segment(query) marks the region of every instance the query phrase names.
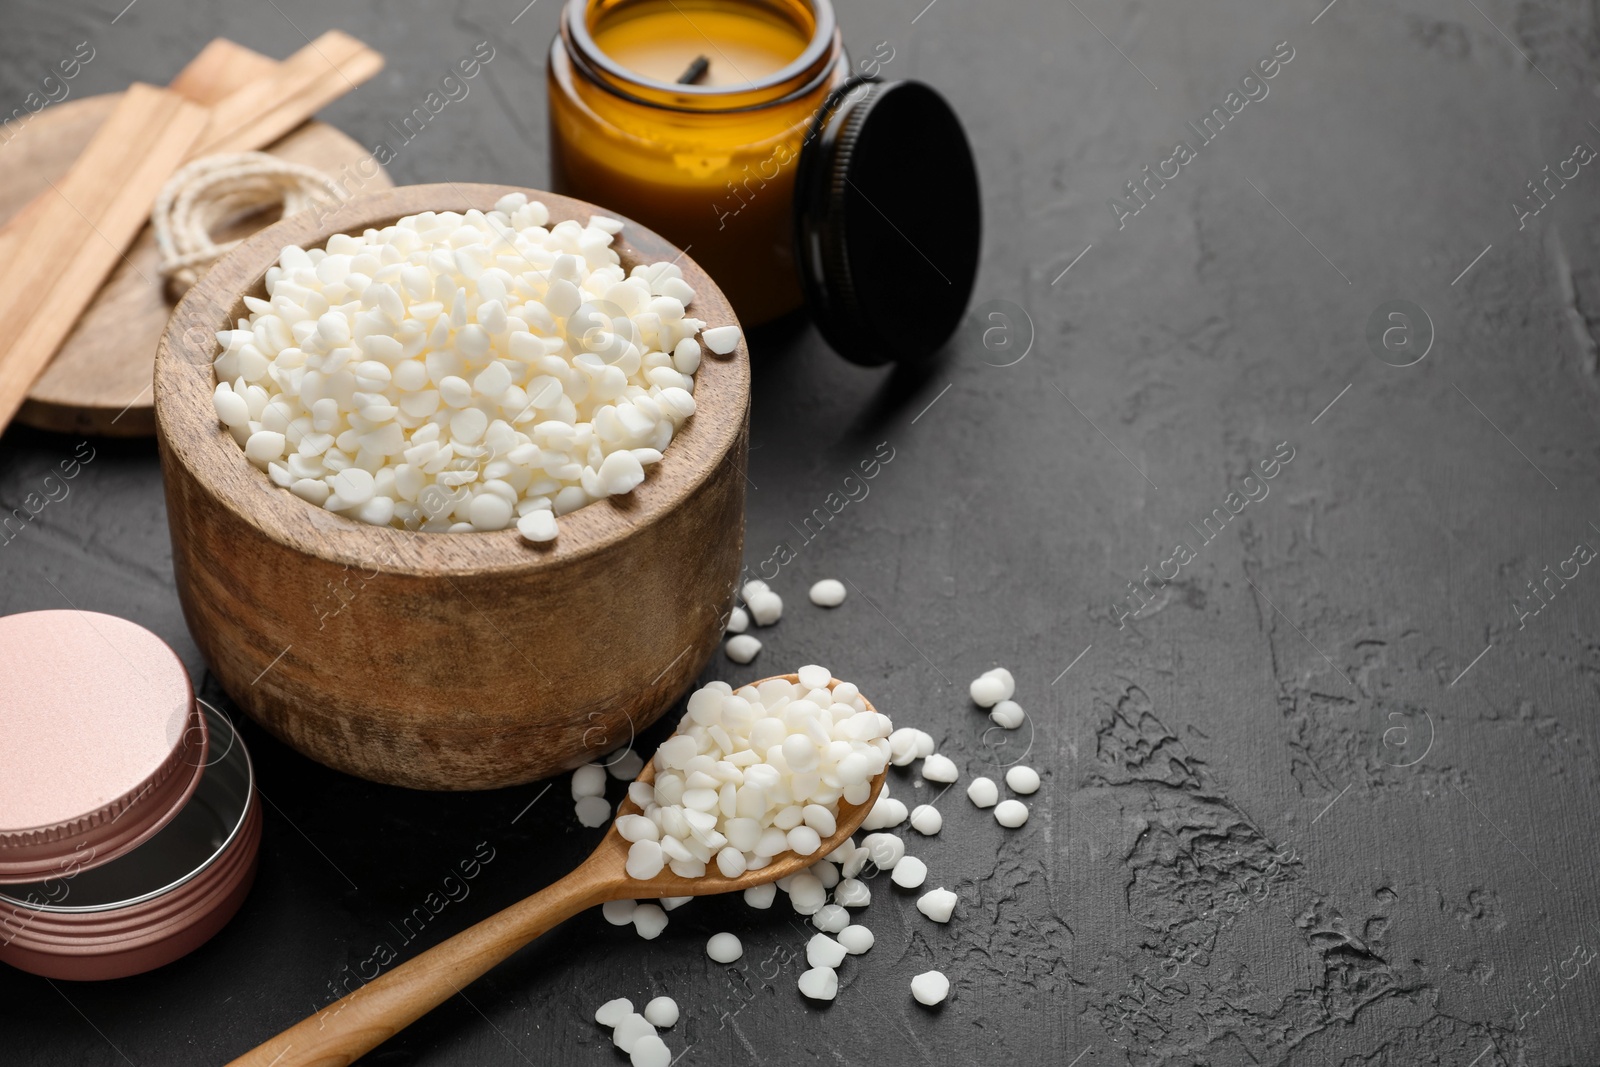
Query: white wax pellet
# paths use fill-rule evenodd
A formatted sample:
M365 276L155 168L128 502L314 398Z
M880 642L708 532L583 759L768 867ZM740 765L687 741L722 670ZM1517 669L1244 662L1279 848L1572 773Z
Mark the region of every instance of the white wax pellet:
M994 668L985 672L984 676L998 680L1001 686L1001 700L1008 700L1013 697L1015 690L1015 682L1010 672L1004 668Z
M631 1011L616 1024L613 1034L613 1042L616 1047L626 1053L631 1051L643 1038L655 1036L655 1029L642 1014Z
M974 703L982 707L989 708L1006 698L1004 683L998 678L988 675L983 675L971 682L969 688L969 694Z
M622 926L631 924L634 912L637 906L637 902L633 900L606 901L602 906L602 914L606 921L612 925Z
M658 898L658 903L665 911L670 912L680 907L694 899L692 896L679 896L677 897L666 897Z
M847 878L840 882L834 891L834 899L837 904L847 908L858 908L867 906L871 900L870 888L863 882L855 878Z
M630 878L643 881L653 878L659 874L665 865L662 847L657 841L642 840L633 842L630 846L625 867Z
M840 932L837 939L850 955L856 955L863 954L872 948L875 943L875 937L867 927L860 925L850 925Z
M571 781L571 793L574 800L585 797L602 796L605 791L607 777L605 769L598 764L589 763L574 770Z
M575 813L582 826L589 828L595 828L604 825L610 821L612 812L611 807L604 797L588 796L579 798L575 804Z
M633 781L643 769L644 762L642 757L631 748L621 751L620 755L614 753L607 761L606 766L607 771L616 779L624 781Z
M942 1002L948 994L950 984L948 979L942 972L931 970L914 976L910 984L913 996L921 1004L932 1007Z
M789 848L798 855L807 856L815 854L820 847L821 841L820 837L815 830L808 826L800 825L788 831L788 838Z
M649 1001L642 1012L644 1016L653 1026L661 1028L669 1028L675 1025L680 1017L680 1010L678 1004L669 996L658 996Z
M727 355L733 352L739 343L742 335L739 326L730 325L706 329L701 332L701 339L707 349L718 355Z
M748 906L762 910L770 908L774 901L776 893L776 886L772 883L766 883L747 888L743 894L743 899Z
M548 542L555 539L558 533L556 518L554 512L548 509L539 509L528 512L517 521L517 528L522 537L531 542L538 543Z
M807 690L826 689L832 680L831 672L828 668L817 665L808 665L801 667L797 673L800 685Z
M1013 799L1007 799L999 803L995 808L994 812L996 820L1003 826L1009 828L1016 828L1021 826L1027 821L1029 814L1028 808L1020 801Z
M898 800L881 794L863 821L862 828L869 830L886 829L903 823L909 814L906 805Z
M729 659L741 664L747 664L751 662L763 647L761 641L752 635L740 633L730 638L725 645L725 652Z
M812 585L809 591L809 596L812 603L818 606L830 608L840 606L846 597L846 589L843 583L835 579L822 579Z
M947 757L935 752L925 758L922 769L922 777L929 781L943 783L952 783L959 779L959 771L955 763Z
M747 595L746 604L748 613L757 625L764 627L773 625L781 618L783 607L782 599L778 594L769 590L760 590L753 596Z
M628 998L617 998L604 1003L600 1008L596 1010L594 1018L597 1023L608 1028L615 1028L626 1018L633 1013L633 1004Z
M1039 774L1032 768L1022 765L1016 765L1007 770L1005 778L1007 784L1014 792L1025 795L1033 794L1039 789L1041 782Z
M811 917L814 926L827 933L839 933L849 925L849 914L842 905L837 903L826 904Z
M910 856L905 856L896 863L891 876L892 881L902 888L910 889L919 887L925 881L927 873L926 864L918 858Z
M838 987L837 971L827 967L815 967L802 973L798 981L798 987L801 993L809 999L827 1001L835 999Z
M631 842L643 840L658 841L660 836L660 830L654 821L642 815L629 814L620 816L616 821L619 834L624 839Z
M670 1049L657 1033L640 1036L630 1052L630 1067L670 1067L673 1057Z
M907 766L917 758L917 731L909 728L901 728L893 731L889 738L891 761L895 766Z
M807 944L806 953L808 963L813 967L837 968L848 953L842 944L825 933L818 933L812 937Z
M935 742L931 735L921 729L912 729L916 739L916 757L924 758L934 754Z
M791 905L797 913L804 915L812 915L822 907L826 900L827 891L815 876L802 872L791 880L788 889Z
M728 634L740 634L745 632L750 624L749 616L743 607L734 607L730 613L725 629Z
M980 776L974 779L968 786L967 795L974 805L980 808L987 808L995 805L999 797L998 787L992 779Z
M995 724L1007 729L1017 729L1025 719L1025 714L1023 710L1014 700L1002 700L995 704L990 714L990 718Z
M895 835L886 833L871 833L864 838L863 843L874 865L881 870L893 870L905 854L905 846L903 841Z
M743 953L742 943L738 937L731 933L722 932L712 935L707 944L707 954L713 960L720 963L731 963L739 959Z
M937 834L942 827L942 817L939 811L933 806L929 804L922 804L913 809L910 816L910 823L914 829L925 835Z
M648 940L656 938L666 928L668 921L666 913L658 904L640 904L636 907L633 917L633 922L636 930L641 937Z
M955 893L941 887L923 894L917 901L917 908L926 916L936 922L947 923L951 917L958 899Z

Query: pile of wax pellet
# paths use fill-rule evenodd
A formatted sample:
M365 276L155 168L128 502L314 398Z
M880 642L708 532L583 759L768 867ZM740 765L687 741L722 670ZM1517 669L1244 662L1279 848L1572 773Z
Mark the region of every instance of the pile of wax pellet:
M834 683L828 668L810 665L800 668L796 684L779 678L734 690L724 682L713 682L691 695L680 729L656 750L654 783L633 782L628 793L642 813L618 817L617 832L630 843L626 865L628 876L644 881L669 868L679 877L698 878L713 866L728 879L763 868L782 853L812 856L835 831L840 802L862 804L870 797L874 779L888 763L890 718L867 707L855 684Z
M657 1028L672 1028L680 1017L679 1007L671 997L659 996L650 1001L641 1013L635 1012L631 1001L625 998L615 999L604 1004L595 1013L595 1022L613 1030L612 1040L615 1047L629 1056L633 1067L669 1067L673 1057L668 1047L657 1032Z
M744 892L745 903L756 909L770 909L780 892L787 895L790 905L820 930L806 945L807 968L797 981L799 992L810 1000L834 1000L839 986L838 969L847 956L868 952L875 940L870 928L851 921L850 910L870 905L872 894L867 882L878 873L887 873L897 888L921 891L929 874L926 862L907 853L905 841L889 831L907 822L922 835L938 834L944 821L936 806L939 796L908 811L906 804L895 797L887 780L861 827L865 833L859 845L853 836L807 870L772 883L752 887ZM936 751L935 738L920 729L904 726L888 734L889 762L904 768L921 759L921 776L926 782L950 785L960 780L957 763ZM973 702L990 709L996 725L1015 730L1027 717L1012 699L1016 685L1009 671L996 667L972 682ZM666 912L690 898L664 898L657 904L624 900L605 905L606 918L617 925L632 923L644 937L657 937L666 924ZM997 822L1010 829L1026 823L1029 809L1019 799L999 800L999 786L989 777L976 777L967 788L967 796L978 809L994 808ZM942 887L918 893L915 906L927 919L941 923L951 922L960 899L958 894ZM942 1003L950 992L950 981L941 971L931 969L910 979L912 997L930 1008ZM743 956L743 945L735 934L723 932L709 938L706 954L716 963L731 964ZM1040 775L1034 769L1016 762L1005 769L1004 782L1016 794L1031 795L1041 787ZM771 592L762 582L745 595Z
M674 263L639 265L626 275L611 242L623 223L601 216L551 225L545 205L510 193L489 212L425 212L358 235L335 234L322 249L285 248L264 277L268 298L244 297L250 316L219 335L214 409L253 462L276 484L317 505L364 522L432 532L517 529L531 541L549 541L557 535L556 518L596 500L633 491L695 409L694 378L704 347L719 356L733 352L740 337L737 326L710 328L685 312L696 296Z

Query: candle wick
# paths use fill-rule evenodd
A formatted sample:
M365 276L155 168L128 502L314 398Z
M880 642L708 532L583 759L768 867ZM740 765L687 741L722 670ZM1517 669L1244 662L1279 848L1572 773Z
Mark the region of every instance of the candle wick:
M709 61L706 56L702 55L696 57L681 76L676 81L680 84L695 84L705 75L709 67Z

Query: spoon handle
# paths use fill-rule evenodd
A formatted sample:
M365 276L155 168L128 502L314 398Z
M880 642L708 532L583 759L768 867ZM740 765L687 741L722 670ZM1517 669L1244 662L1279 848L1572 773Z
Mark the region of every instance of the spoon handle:
M592 859L547 888L486 919L400 965L232 1061L227 1067L346 1067L461 990L544 932L595 904L611 898L614 882Z

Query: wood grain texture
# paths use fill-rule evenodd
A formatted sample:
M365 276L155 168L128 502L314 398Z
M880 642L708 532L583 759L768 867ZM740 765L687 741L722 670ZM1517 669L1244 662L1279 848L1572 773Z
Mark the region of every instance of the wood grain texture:
M356 198L322 221L306 212L258 233L219 262L181 301L158 348L155 399L178 591L192 633L227 693L287 743L327 765L377 781L428 789L481 789L526 782L602 755L651 723L687 688L719 641L741 558L749 386L748 353L743 343L729 359L706 358L697 376L697 410L639 489L562 517L560 537L548 547L532 547L515 532L428 535L366 525L317 508L270 483L218 423L212 404L214 331L246 315L244 295L266 296L262 276L285 244L320 245L334 232L357 232L424 210L487 208L514 187L452 184L404 187ZM713 325L737 321L718 288L693 262L650 231L628 222L616 244L624 265L675 259L698 297L690 310ZM595 208L567 198L521 189L548 204L553 219L586 218Z
M227 1067L346 1067L448 999L548 930L582 911L608 901L730 894L799 874L845 843L860 827L882 790L887 771L874 778L869 796L862 804L839 803L835 829L810 856L784 852L763 868L731 879L712 868L703 878L682 878L666 870L650 880L635 880L625 871L630 843L621 837L614 821L593 853L573 872L531 896L483 920L385 974L231 1062ZM616 815L639 814L641 810L629 797L619 805ZM649 759L636 781L654 782L655 762ZM774 676L798 683L798 674Z
M112 112L61 181L52 185L53 198L39 211L0 269L0 366L0 430L10 421L34 382L142 226L152 201L206 124L207 111L170 91L137 83L121 96Z
M153 436L155 427L151 382L156 346L173 308L158 277L160 260L151 228L145 225L28 393L16 421L41 429L124 437ZM115 105L119 93L68 101L39 114L0 160L0 219L14 211L31 212L37 195L63 174ZM331 174L371 158L367 149L330 125L310 121L263 149L279 158L328 170ZM374 160L370 180L363 175L363 188L389 188L391 181ZM9 256L18 234L8 225L0 228L0 262ZM227 79L200 87L190 78L191 92L209 95L232 84ZM244 225L217 235L226 239L241 236L260 225L248 219ZM236 63L238 72L258 72L255 61ZM237 51L269 65L274 62L235 45Z

